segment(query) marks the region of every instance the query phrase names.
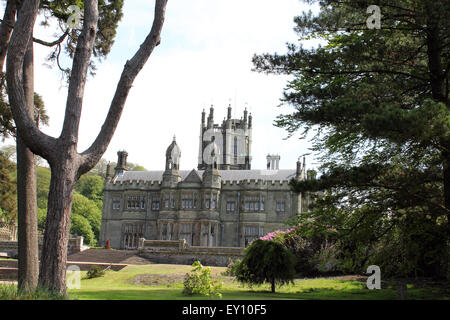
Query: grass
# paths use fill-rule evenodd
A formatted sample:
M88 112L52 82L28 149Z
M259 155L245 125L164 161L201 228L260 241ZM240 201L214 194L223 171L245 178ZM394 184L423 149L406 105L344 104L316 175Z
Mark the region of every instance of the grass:
M42 288L38 288L34 290L25 292L17 292L17 285L6 285L0 284L0 300L66 300L68 297L50 292L47 290Z
M192 266L178 265L152 264L150 265L131 265L119 271L107 271L104 277L92 279L85 279L86 272L82 272L81 289L73 289L68 291L71 298L85 300L179 300L186 299L193 300L210 298L201 296L182 296L183 282L183 276L192 270ZM361 281L324 278L297 280L292 284L277 288L277 293L271 293L269 284L251 288L244 287L232 278L220 274L227 268L211 267L212 278L221 281L223 285L220 291L223 295L222 299L239 300L304 299L364 300L368 299L385 300L396 299L396 291L390 283L384 283L381 290L370 290L366 288L366 283ZM450 299L450 291L444 287L431 287L408 284L408 299Z

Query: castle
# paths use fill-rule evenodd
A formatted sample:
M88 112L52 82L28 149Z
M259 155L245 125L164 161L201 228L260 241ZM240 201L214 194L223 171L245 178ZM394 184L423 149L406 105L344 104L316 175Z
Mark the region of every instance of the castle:
M112 248L121 249L137 248L140 238L156 240L173 240L184 239L191 246L224 247L246 247L251 241L277 229L284 229L288 220L306 209L309 199L303 195L292 192L288 184L290 179L306 179L305 162L297 161L296 168L291 170L279 170L280 156L267 155L267 169L261 170L251 169L252 117L245 109L243 119L232 119L230 106L226 117L220 125L214 123L214 110L212 106L207 118L204 109L201 118L198 163L197 169L187 170L180 170L181 149L174 138L165 153L165 170L157 171L126 171L128 153L124 151L118 151L118 162L111 177L108 170L105 184L100 239L100 244L104 245L108 239Z

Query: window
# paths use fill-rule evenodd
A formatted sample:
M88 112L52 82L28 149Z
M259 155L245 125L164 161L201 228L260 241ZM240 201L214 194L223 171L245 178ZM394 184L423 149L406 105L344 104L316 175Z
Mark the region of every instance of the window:
M153 197L152 200L152 210L156 211L160 209L160 198L158 197Z
M261 237L263 232L262 227L256 226L245 226L244 229L244 244L246 248L252 241L253 241Z
M167 194L166 193L163 197L164 200L163 201L164 208L167 208L165 209L169 208L169 199Z
M162 233L162 240L167 240L167 224L163 224Z
M134 249L138 248L139 243L139 239L143 237L144 231L144 225L142 224L127 224L123 226L122 235L122 248L127 249Z
M182 201L181 206L182 204L182 209L189 209L193 208L193 203L194 203L193 199L193 195L192 193L190 194L183 194L182 197Z
M285 203L285 199L277 199L276 202L276 211L279 212L285 212L285 207L286 207Z
M211 204L212 209L215 209L216 207L217 198L217 194L213 194L212 201L212 206Z
M245 210L250 212L263 211L264 209L264 198L259 196L248 196L250 197L245 197Z
M235 209L236 203L234 198L229 198L227 199L226 210L228 213L235 212Z
M120 202L121 198L119 197L113 197L112 202L112 206L113 210L120 210Z
M196 208L197 208L197 194L194 194L193 207Z
M127 199L127 209L135 210L144 209L145 209L145 196L128 196ZM120 207L120 204L119 205Z
M210 195L205 195L205 208L208 209L210 208L210 201L211 203Z
M185 239L187 243L191 245L192 243L192 225L190 224L189 224L184 223L180 224L180 232L179 239Z

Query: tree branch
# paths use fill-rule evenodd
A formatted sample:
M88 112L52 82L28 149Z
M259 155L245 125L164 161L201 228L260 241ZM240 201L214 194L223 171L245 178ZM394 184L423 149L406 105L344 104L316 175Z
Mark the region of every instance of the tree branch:
M33 42L40 44L45 46L52 47L59 44L63 42L69 33L71 29L67 29L60 38L52 42L49 42L39 39L33 37Z
M84 13L85 17L83 25L83 30L78 39L73 61L69 84L64 123L60 139L69 143L68 145L77 144L79 127L84 94L84 90L87 78L87 73L95 41L96 35L98 16L98 0L85 0L85 4Z
M11 108L17 128L20 130L22 138L33 153L37 154L45 158L51 162L58 156L55 150L57 140L41 132L36 125L35 121L30 116L27 111L27 107L23 83L23 66L24 58L28 45L32 38L33 30L39 7L39 0L29 0L24 2L20 10L18 17L10 42L8 49L7 62L7 71L6 75L8 87L8 92Z
M155 47L159 45L161 32L165 17L166 4L168 0L157 0L155 6L155 12L153 24L150 32L147 37L131 60L127 61L117 86L116 91L111 103L109 111L98 135L95 140L89 148L81 154L82 158L82 163L79 170L80 175L90 170L99 160L106 150L111 140L119 121L129 92L134 80L149 58Z

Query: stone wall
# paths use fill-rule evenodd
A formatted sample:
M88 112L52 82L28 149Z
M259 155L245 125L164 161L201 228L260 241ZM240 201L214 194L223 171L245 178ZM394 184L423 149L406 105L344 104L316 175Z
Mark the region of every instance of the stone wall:
M1 222L0 225L0 241L4 240L8 241L9 240L17 240L17 227L13 225L14 226L2 226Z
M139 243L138 254L143 257L157 263L178 264L185 264L190 265L196 261L200 261L203 265L218 266L227 266L230 260L242 259L243 255L243 248L231 247L214 247L190 246L184 239L180 240L150 240L140 239Z
M16 258L18 254L18 245L17 241L12 241L0 240L0 254L13 258ZM68 244L68 254L72 254L78 252L85 251L88 247L83 245L83 236L78 237L70 238ZM43 245L43 238L41 235L39 238L39 256L40 258Z

